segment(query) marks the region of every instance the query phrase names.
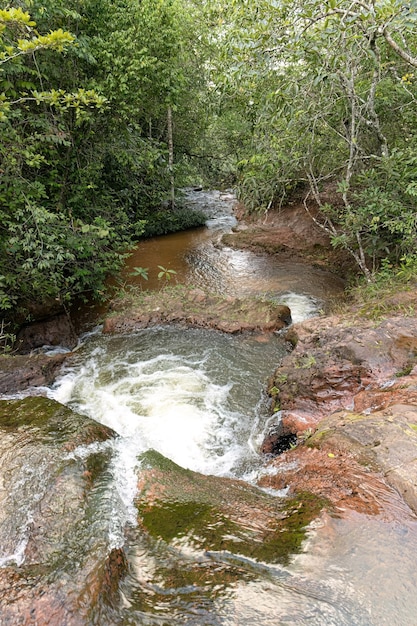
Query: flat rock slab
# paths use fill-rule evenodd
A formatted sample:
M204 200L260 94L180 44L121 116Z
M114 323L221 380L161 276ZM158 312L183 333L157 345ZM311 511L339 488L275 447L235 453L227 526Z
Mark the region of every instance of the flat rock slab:
M323 420L314 434L309 440L309 445L344 453L348 451L360 462L381 471L386 481L399 492L407 504L417 513L417 402L413 404L393 404L381 410L368 414L360 414L350 411L340 411Z
M291 312L287 306L255 298L242 299L209 294L200 289L188 288L181 285L155 292L137 292L112 302L113 313L105 319L103 333L128 333L148 327L175 323L192 327L216 329L226 333L255 332L269 332L280 330L291 323Z

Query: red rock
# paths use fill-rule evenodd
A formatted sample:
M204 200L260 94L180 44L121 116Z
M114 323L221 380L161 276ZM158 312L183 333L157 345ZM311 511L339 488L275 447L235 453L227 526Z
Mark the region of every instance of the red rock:
M383 514L388 515L390 510L398 512L398 508L406 509L405 505L401 503L398 493L386 483L382 476L363 467L357 460L347 453L339 453L330 446L323 450L301 446L295 449L285 452L271 462L270 467L276 469L275 475L270 471L258 481L260 486L276 489L289 488L289 494L300 493L307 490L329 500L336 508L343 509L347 508L369 515Z
M361 411L374 410L378 406L384 406L388 403L387 384L399 383L398 377L409 370L414 363L417 343L417 320L413 318L397 318L385 320L376 328L366 321L356 326L342 325L340 318L316 318L290 328L286 336L295 347L292 353L285 357L271 379L268 389L274 389L273 403L278 404L282 411L283 433L299 433L314 426L324 417L341 408L354 408L355 404Z

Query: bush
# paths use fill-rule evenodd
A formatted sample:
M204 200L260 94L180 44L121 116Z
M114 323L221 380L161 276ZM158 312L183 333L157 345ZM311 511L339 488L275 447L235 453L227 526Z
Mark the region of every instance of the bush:
M198 227L204 225L207 219L205 215L201 212L184 208L180 208L172 210L160 210L145 216L146 222L143 234L143 237L147 238L155 236L162 235Z

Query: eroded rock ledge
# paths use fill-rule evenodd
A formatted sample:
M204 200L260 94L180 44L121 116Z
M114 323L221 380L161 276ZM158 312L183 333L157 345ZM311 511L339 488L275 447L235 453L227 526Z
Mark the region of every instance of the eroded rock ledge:
M226 333L255 332L270 332L282 329L291 322L291 312L287 306L256 298L239 299L234 297L209 294L200 289L179 285L156 292L138 292L126 295L112 303L112 312L104 321L103 333L127 333L152 326L176 323L192 327L216 329Z
M276 424L275 431L264 441L263 452L272 453L281 436L295 435L302 444L272 461L277 474L267 484L282 489L284 481L295 491L306 487L336 502L359 509L357 498L360 492L376 503L388 498L385 485L395 490L413 510L417 513L417 318L390 317L377 324L368 321L334 317L313 319L296 325L286 332L286 337L294 346L293 352L285 357L269 382L269 392L275 407L281 409L282 422Z

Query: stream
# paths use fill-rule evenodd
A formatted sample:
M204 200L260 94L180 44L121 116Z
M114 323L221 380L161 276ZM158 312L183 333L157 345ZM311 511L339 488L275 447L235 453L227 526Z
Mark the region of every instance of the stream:
M77 594L77 608L94 602L98 605L78 621L70 610L62 623L77 624L160 626L278 626L282 624L329 626L416 626L417 618L416 520L406 509L388 518L354 513L313 515L305 528L295 531L296 539L283 553L257 556L245 548L246 536L227 531L224 545L208 544L212 533L222 528L220 517L199 516L204 509L200 495L189 526L185 530L175 518L175 506L168 510L169 529L161 524L165 508L146 526L149 502L145 506L142 523L138 523L138 477L166 472L168 489L184 481L204 481L208 492L221 491L228 480L237 492L256 489L257 478L270 470L258 450L271 418L265 391L266 380L287 350L279 334L262 341L256 336L234 336L206 330L157 327L126 336L103 336L99 327L84 335L80 346L51 388L31 389L32 395L43 395L115 431L117 436L103 441L78 445L65 452L43 448L46 442L28 442L21 433L21 447L30 448L29 460L16 461L16 481L8 496L2 495L0 567L13 568L15 578L25 564L27 547L37 504L48 489L48 476L62 468L88 465L88 473L99 475L85 514L53 563L46 585L56 586L62 594L62 580L67 586L62 601ZM235 225L232 193L187 191L188 203L206 211L207 227L141 242L130 258L125 273L125 281L139 284L140 278L130 276L134 266L149 266L149 280L143 287L158 289L158 265L175 270L173 281L189 283L221 293L241 296L262 294L290 306L294 322L324 311L329 301L341 294L342 284L331 272L277 261L269 256L223 248L218 240ZM92 591L78 591L86 585L79 572L97 553L123 549L129 566L120 583L117 601L97 602ZM269 493L258 491L267 503L287 500L286 491ZM248 519L249 542L259 542L254 521ZM55 624L59 621L3 621L0 606L0 623ZM156 451L160 464L149 469L150 450ZM158 480L154 486L143 488L144 494L158 488ZM74 514L68 501L69 519ZM189 511L187 500L182 511Z

